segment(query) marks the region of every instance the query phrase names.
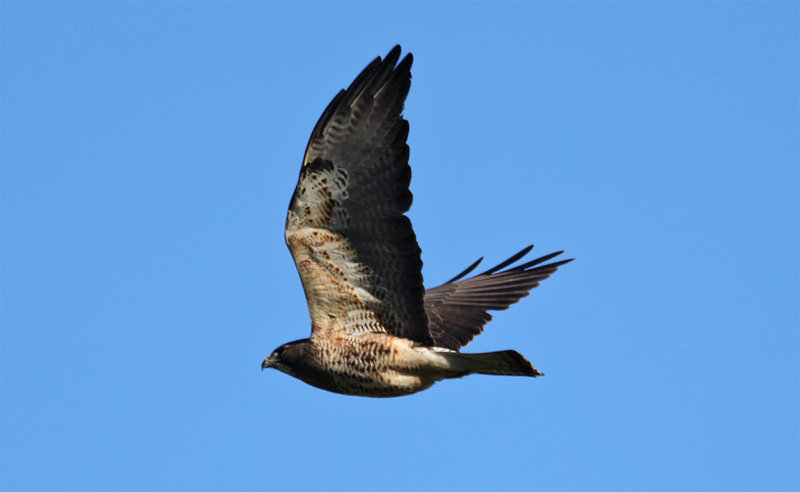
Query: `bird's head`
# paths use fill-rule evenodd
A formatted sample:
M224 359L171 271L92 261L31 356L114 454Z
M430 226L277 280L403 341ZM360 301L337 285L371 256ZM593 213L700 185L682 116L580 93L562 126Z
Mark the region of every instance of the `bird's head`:
M292 368L296 366L305 353L308 340L304 339L284 344L275 349L262 363L261 370L271 367L291 375L293 372Z

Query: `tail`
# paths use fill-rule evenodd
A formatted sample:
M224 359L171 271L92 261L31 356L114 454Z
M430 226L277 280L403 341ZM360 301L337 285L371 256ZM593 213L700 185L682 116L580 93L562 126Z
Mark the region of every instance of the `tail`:
M535 369L531 363L523 356L519 353L513 350L484 353L477 353L469 354L465 353L449 352L444 354L453 367L472 373L499 375L510 375L535 377L544 375L543 373Z

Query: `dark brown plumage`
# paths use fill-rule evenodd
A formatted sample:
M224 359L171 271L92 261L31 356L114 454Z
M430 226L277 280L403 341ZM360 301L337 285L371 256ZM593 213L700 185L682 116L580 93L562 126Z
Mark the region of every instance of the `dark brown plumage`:
M410 86L411 54L398 63L401 48L397 46L382 60L376 57L346 90L338 92L313 129L287 216L285 237L305 290L312 326L311 337L280 346L263 363L261 368L274 367L309 384L329 391L364 396L400 396L426 389L439 380L475 373L536 376L541 375L521 354L511 350L479 354L462 354L457 351L474 338L491 318L487 311L507 309L570 259L541 265L561 253L555 253L512 267L532 249L531 245L501 264L477 276L461 281L481 260L445 284L425 291L422 281L420 251L409 219L404 215L412 203L407 140L409 127L401 112Z

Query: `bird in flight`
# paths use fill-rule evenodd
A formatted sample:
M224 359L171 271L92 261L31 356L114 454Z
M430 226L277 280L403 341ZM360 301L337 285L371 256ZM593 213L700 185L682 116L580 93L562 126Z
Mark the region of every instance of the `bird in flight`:
M262 362L262 369L272 367L323 390L357 396L386 397L408 395L428 388L439 380L474 374L513 375L534 377L542 375L524 356L512 350L483 353L459 353L460 348L469 343L492 317L487 311L507 309L571 259L547 263L562 251L514 265L532 249L530 245L504 262L474 277L463 279L479 265L480 259L449 281L427 290L423 286L421 251L406 213L411 206L408 125L401 112L410 87L412 56L409 52L398 64L401 48L396 45L384 59L376 58L356 78L347 90L341 90L330 102L312 131L286 219L285 239L299 273L306 297L312 326L310 337L281 345Z

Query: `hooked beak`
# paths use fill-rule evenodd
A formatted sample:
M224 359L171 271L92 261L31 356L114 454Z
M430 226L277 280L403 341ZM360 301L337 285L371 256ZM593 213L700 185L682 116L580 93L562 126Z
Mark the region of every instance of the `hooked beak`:
M267 368L272 366L274 362L274 357L275 356L271 355L263 361L261 367L262 371Z

